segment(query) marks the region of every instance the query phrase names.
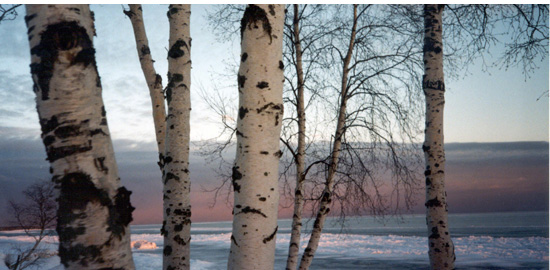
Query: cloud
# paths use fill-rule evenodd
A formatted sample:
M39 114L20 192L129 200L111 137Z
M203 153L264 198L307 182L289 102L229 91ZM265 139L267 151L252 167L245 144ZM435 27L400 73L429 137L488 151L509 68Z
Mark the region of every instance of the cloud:
M548 142L522 142L521 143L461 144L447 144L447 169L446 173L447 189L451 213L466 212L548 210ZM156 142L126 139L115 139L113 143L120 177L123 185L132 191L132 203L136 208L134 214L136 223L160 222L162 217L162 192L161 173L157 164L158 156ZM39 137L39 129L19 128L0 126L0 216L6 215L5 208L8 199L17 197L23 188L37 179L50 179L44 147ZM209 163L209 159L199 153L206 150L206 145L194 141L191 145L190 166L192 190L193 220L202 221L229 218L231 210L223 203L225 199L221 197L213 210L209 208L215 194L202 191L203 187L210 188L220 184L220 179L216 173L217 163ZM425 211L423 207L424 193L418 195L418 206L414 209L421 214ZM234 150L229 150L225 157L230 162L234 156Z

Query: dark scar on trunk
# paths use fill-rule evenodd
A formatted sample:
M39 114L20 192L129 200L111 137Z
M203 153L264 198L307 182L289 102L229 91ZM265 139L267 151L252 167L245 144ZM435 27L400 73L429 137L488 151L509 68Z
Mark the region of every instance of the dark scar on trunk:
M243 17L241 21L241 40L242 40L244 32L247 27L250 29L254 28L258 28L258 22L260 22L263 28L264 32L268 35L270 39L270 44L272 41L272 36L271 38L272 28L269 21L267 17L267 13L263 9L256 5L250 4L246 9L244 13Z
M267 237L263 239L263 243L265 244L270 241L273 240L277 232L278 228L278 226L277 226L272 234Z
M31 55L37 55L40 59L40 63L33 63L30 65L32 74L37 78L36 84L38 85L41 91L41 100L48 100L50 90L49 85L52 77L55 64L57 61L60 51L65 51L79 47L82 49L72 57L70 66L80 64L86 67L92 63L97 75L97 67L95 59L95 51L91 40L85 28L75 22L71 22L62 22L50 25L41 34L41 43L31 48Z
M263 216L264 218L268 218L267 217L264 213L257 209L247 206L243 208L242 208L241 212L236 214L245 213L245 214L249 213L256 214Z

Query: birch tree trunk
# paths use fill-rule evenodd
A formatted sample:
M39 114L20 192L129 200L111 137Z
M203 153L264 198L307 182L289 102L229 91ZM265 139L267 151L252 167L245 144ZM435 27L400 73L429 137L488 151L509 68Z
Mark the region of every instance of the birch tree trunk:
M190 269L190 237L191 219L190 192L189 161L190 117L191 106L190 101L191 66L190 49L191 44L190 31L190 5L170 5L167 15L169 20L170 29L168 59L168 84L166 90L166 96L168 107L166 138L165 145L164 170L163 176L164 184L163 195L164 219L161 233L164 237L163 264L163 269L167 270L174 269Z
M101 94L102 90L95 60L95 52L92 41L95 32L93 24L93 15L87 5L27 5L27 13L26 20L31 51L31 71L42 133L41 137L45 146L53 180L59 192L57 232L59 236L59 258L66 269L134 269L130 244L130 234L128 226L132 219L133 208L130 203L130 192L121 186Z
M302 224L302 213L304 200L303 197L303 183L305 179L305 135L306 128L304 98L304 79L302 63L302 51L300 39L299 14L299 5L294 3L294 17L293 21L294 37L294 44L296 55L296 69L298 86L297 84L297 108L298 130L298 148L296 154L296 158L295 162L296 166L296 182L294 202L294 211L292 224L291 236L289 244L289 250L286 268L288 270L294 270L297 268Z
M131 21L136 42L136 47L143 73L150 92L150 95L152 103L152 109L155 128L155 132L159 156L159 165L162 172L163 166L165 145L166 123L166 111L163 92L162 77L156 73L153 63L154 63L148 43L143 20L142 8L140 4L129 4L130 11L124 11Z
M429 253L431 269L454 269L455 256L453 243L450 236L447 219L447 208L444 176L445 170L445 159L443 131L443 116L445 99L444 98L445 90L443 66L442 21L442 16L444 5L424 5L425 32L424 41L424 66L425 72L423 80L423 86L426 102L426 118L425 141L423 145L423 150L425 155L426 167L425 173L426 189L427 225L429 234Z
M332 194L334 183L334 178L337 169L341 147L342 139L345 132L346 110L348 95L348 79L349 67L355 43L357 23L357 5L354 5L354 13L353 22L348 49L343 63L340 96L340 104L336 129L330 158L329 169L325 183L325 188L319 204L319 209L315 219L311 235L307 246L301 259L299 269L309 269L315 253L317 249L326 218L330 210L330 205L332 201Z
M233 224L230 253L228 263L228 269L273 269L274 263L279 193L278 188L278 171L279 159L282 154L279 148L279 142L283 112L283 103L282 99L283 81L282 47L284 16L284 5L248 5L241 21L241 62L238 75L239 93L239 117L237 123L237 145L236 158L232 176L234 192Z

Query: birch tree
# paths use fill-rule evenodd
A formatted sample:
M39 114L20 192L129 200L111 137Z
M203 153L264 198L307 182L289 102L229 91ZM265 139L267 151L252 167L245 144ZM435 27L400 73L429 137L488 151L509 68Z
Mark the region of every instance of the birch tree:
M141 67L149 90L152 103L153 121L154 119L156 141L159 155L159 165L162 173L163 168L165 145L164 141L166 132L166 107L165 107L162 78L156 71L154 67L154 63L148 41L143 20L143 15L142 6L139 4L129 4L129 10L124 10L124 14L126 14L131 21L136 42L136 47Z
M425 172L426 188L427 225L429 233L429 253L431 269L454 269L455 256L453 243L450 236L447 218L447 207L445 187L445 162L443 118L445 99L445 90L443 66L442 16L444 5L424 5L424 12L424 68L423 87L426 103L426 119L425 140L422 148L425 155L426 168Z
M133 208L130 203L130 191L121 186L101 94L102 90L95 60L95 52L92 41L95 31L93 24L93 15L88 5L27 5L26 20L31 51L31 72L34 83L38 113L42 132L41 137L45 146L53 181L59 191L56 229L59 237L59 256L65 269L134 269L130 244L130 234L128 226L132 219Z
M163 178L164 183L163 192L163 198L164 219L161 233L164 237L163 264L163 269L190 269L190 242L191 216L190 193L189 160L190 118L191 105L190 101L191 69L190 51L191 47L190 26L191 5L170 5L167 15L170 27L168 59L168 84L166 88L166 96L168 108L166 137Z
M241 21L241 61L238 75L239 93L239 114L237 122L237 146L236 157L232 175L234 193L233 224L228 269L273 269L277 228L278 198L278 167L280 155L279 140L283 110L282 94L283 80L282 45L284 17L284 5L248 5Z
M189 161L190 119L190 71L191 67L190 52L191 43L190 30L190 5L170 5L167 14L170 26L168 60L169 67L168 76L169 83L166 87L166 99L168 103L168 115L166 115L162 82L161 77L155 71L148 43L144 25L141 5L129 5L129 10L124 12L131 20L136 41L136 46L143 72L150 91L159 157L159 165L163 175L163 208L164 218L161 233L164 237L163 264L163 269L190 269L190 231L191 223Z
M357 5L353 5L353 24L349 39L349 46L345 55L342 68L342 86L340 94L340 104L337 119L337 123L332 150L330 157L328 174L326 178L325 187L321 199L318 212L314 223L312 232L307 246L302 257L300 264L299 269L308 269L318 246L323 226L327 216L330 211L331 195L333 188L333 183L339 159L342 137L344 132L345 116L348 97L347 93L348 87L347 89L348 72L356 36L357 24Z
M296 177L296 183L294 195L294 208L291 229L291 238L290 238L286 269L296 269L298 261L298 257L302 225L302 215L304 200L303 194L304 190L303 186L305 179L306 132L304 92L304 75L302 61L302 50L300 36L300 19L299 4L293 4L293 19L292 23L293 31L293 43L295 51L295 65L297 81L296 105L298 132L298 143L295 155Z

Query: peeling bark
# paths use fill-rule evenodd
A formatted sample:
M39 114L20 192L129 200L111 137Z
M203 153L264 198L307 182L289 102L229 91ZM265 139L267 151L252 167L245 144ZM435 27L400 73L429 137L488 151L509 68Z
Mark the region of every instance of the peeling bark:
M190 5L170 5L168 13L170 28L168 62L169 66L168 77L169 82L166 89L168 105L168 115L166 125L170 127L166 132L164 166L163 176L164 180L163 198L164 218L163 234L164 238L163 269L190 269L190 236L191 220L190 191L189 162L190 114L191 108L190 97L191 71L190 48L191 41L190 32Z
M282 43L284 16L284 5L248 5L241 22L241 62L238 79L239 87L239 116L237 124L237 150L235 164L233 168L234 206L233 231L228 265L228 269L273 269L277 226L277 216L279 195L278 190L279 139L281 128L280 118L283 114L282 96L283 80L283 72L279 67L279 63L282 59Z
M95 33L92 14L87 5L27 5L27 14L26 19L31 50L31 70L43 140L51 167L52 179L59 191L57 231L59 236L59 258L66 269L134 269L130 244L130 235L128 225L131 221L133 208L130 203L130 192L120 185L120 181L101 95L102 89L96 65L92 39Z
M148 39L145 31L145 27L143 21L142 7L138 4L129 4L130 11L124 11L131 21L136 42L136 47L144 77L148 86L152 103L152 108L156 139L159 156L159 165L162 172L164 163L164 159L166 124L166 111L163 91L162 78L156 71L153 64L154 62L149 48Z
M298 147L296 153L296 158L295 162L296 168L296 182L294 202L294 209L289 246L286 269L289 270L294 270L297 268L302 224L302 214L304 201L303 196L303 185L305 178L305 137L306 125L305 116L304 93L304 77L302 63L302 51L300 38L299 15L299 4L293 4L294 9L293 30L296 62L297 86L297 108L298 130Z
M338 165L342 141L345 130L346 109L349 96L347 87L348 81L349 67L355 43L357 24L357 5L353 5L353 11L354 15L348 48L342 68L342 76L340 92L340 104L338 114L338 119L331 152L329 170L325 182L325 188L319 204L319 207L308 244L303 254L300 262L299 269L309 269L315 253L317 249L326 218L330 210L330 205L332 201L332 193L334 186L334 179Z
M426 102L426 118L425 141L422 148L424 152L426 164L425 176L426 180L426 191L427 225L429 234L429 253L431 269L454 269L455 256L453 243L450 236L447 218L447 208L445 186L445 158L443 128L444 97L445 91L443 68L442 21L443 5L424 5L425 30L424 43L424 65L425 73L423 79L423 86Z

